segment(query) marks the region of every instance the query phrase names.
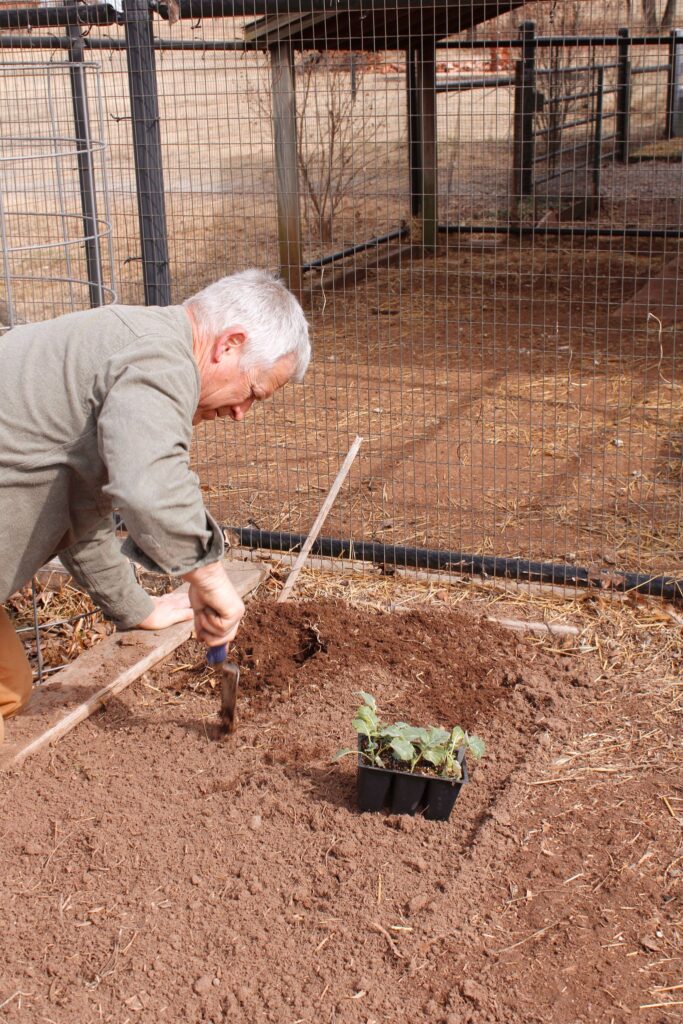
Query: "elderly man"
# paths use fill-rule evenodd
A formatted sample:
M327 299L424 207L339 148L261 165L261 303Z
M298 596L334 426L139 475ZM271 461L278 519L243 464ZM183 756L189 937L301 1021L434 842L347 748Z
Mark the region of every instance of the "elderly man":
M197 637L211 647L226 643L235 635L245 608L222 567L223 539L218 526L204 508L197 478L188 467L193 423L225 416L240 421L255 401L265 400L289 381L302 380L310 357L307 322L299 304L281 283L263 271L251 270L221 279L177 307L157 308L110 306L12 329L0 342L0 605L55 554L117 627L159 629L194 616ZM21 708L31 695L31 673L22 648L5 612L0 606L0 739L4 719ZM128 555L146 567L188 580L190 594L151 598L137 583ZM122 548L113 531L112 510L122 514L129 536Z

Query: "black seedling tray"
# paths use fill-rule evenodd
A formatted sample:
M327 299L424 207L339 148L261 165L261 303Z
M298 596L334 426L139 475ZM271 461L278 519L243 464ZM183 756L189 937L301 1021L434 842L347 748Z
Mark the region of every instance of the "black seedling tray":
M386 807L391 813L414 815L421 811L426 819L447 821L463 785L469 781L464 746L458 751L458 760L462 769L462 778L457 781L440 778L434 776L376 767L364 763L359 750L357 781L357 803L361 811L379 812Z

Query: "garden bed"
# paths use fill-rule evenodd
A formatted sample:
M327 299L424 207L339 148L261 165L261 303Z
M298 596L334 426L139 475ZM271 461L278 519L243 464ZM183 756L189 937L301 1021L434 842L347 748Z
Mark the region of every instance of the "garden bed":
M611 648L582 653L523 638L462 611L429 609L389 614L318 599L284 606L264 600L250 607L234 655L242 668L238 732L219 743L211 739L219 698L201 646L191 641L56 746L5 777L0 855L5 869L0 914L5 953L0 970L0 1018L11 1021L196 1022L391 1024L403 1019L433 1024L625 1021L635 1015L647 1024L675 1019L675 990L681 970L679 813L681 792L674 759L656 754L667 728L664 704L654 709L634 682L632 693L610 666ZM487 750L446 823L356 811L354 760L329 764L336 749L355 741L349 724L360 688L372 691L388 715L445 724L456 722L486 738ZM647 751L632 747L648 715ZM661 697L669 684L660 663ZM681 644L670 627L667 644Z

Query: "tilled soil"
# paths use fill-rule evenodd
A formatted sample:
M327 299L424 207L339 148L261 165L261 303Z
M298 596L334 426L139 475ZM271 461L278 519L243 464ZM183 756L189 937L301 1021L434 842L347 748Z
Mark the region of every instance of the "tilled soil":
M529 1022L672 1021L678 1011L648 1004L676 1003L665 990L681 979L678 825L659 800L673 785L656 770L610 780L609 800L600 772L577 779L566 773L567 750L607 725L600 703L600 664L561 649L544 653L535 643L462 612L380 613L319 601L284 605L261 602L250 607L233 656L242 666L238 732L218 743L213 737L219 697L201 647L191 641L59 744L3 779L0 1012L8 1021L95 1022L272 1022L276 1024L393 1024L405 1020L443 1024L521 1024ZM426 724L460 724L486 739L488 756L474 767L448 823L355 811L353 758L331 766L334 751L353 742L350 720L360 687L374 693L384 715Z

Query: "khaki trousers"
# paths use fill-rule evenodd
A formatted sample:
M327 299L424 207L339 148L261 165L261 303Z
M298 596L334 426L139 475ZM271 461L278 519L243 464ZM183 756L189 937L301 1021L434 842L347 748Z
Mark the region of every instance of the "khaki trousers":
M23 647L6 612L0 606L0 743L4 735L3 720L23 708L29 700L32 689L32 673Z

